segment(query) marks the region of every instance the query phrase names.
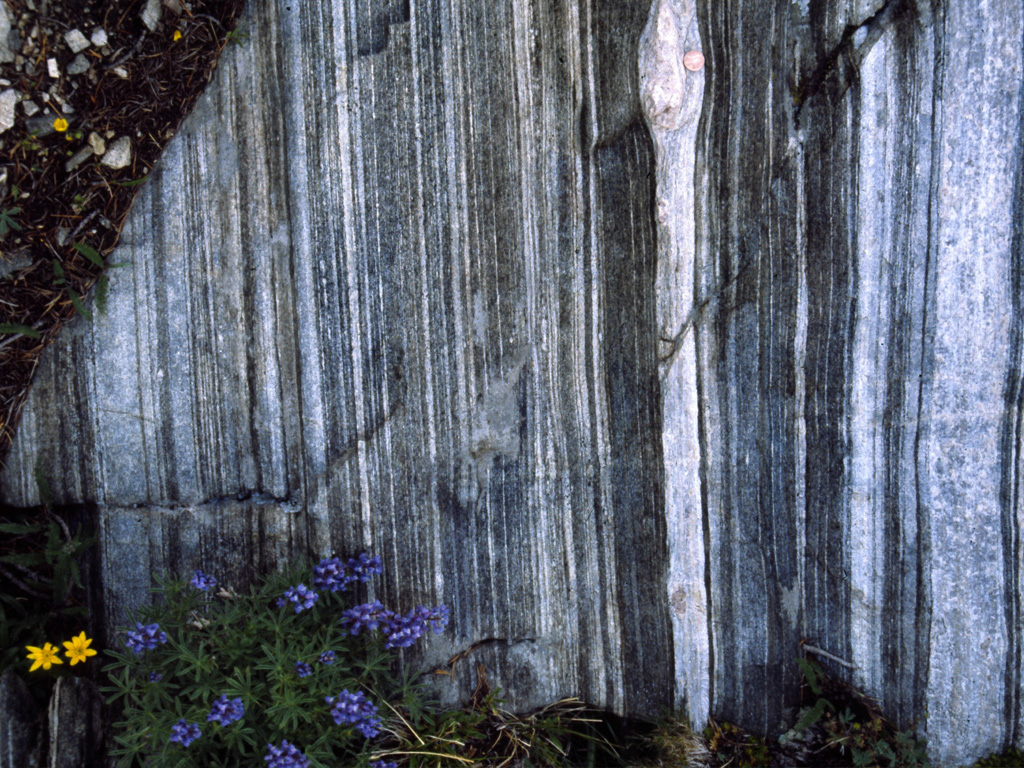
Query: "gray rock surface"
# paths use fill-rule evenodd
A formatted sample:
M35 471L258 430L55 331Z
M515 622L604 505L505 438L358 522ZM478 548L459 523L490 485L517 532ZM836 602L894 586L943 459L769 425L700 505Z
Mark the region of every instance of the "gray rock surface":
M227 50L207 94L175 138L141 193L113 260L133 266L112 272L107 315L68 330L43 359L2 481L3 499L18 505L37 502L33 470L38 461L60 503L84 501L98 506L107 608L112 621L123 621L124 605L143 598L153 570L204 568L242 581L247 569L272 566L302 554L371 550L382 555L389 571L375 596L399 608L446 602L455 618L448 634L432 637L418 663L437 665L482 640L491 640L460 665L441 694L451 701L473 689L476 662L524 709L573 694L620 711L654 714L672 702L671 631L663 594L667 570L654 339L648 332L654 308L651 144L639 111L636 80L637 43L649 11L646 0L589 9L574 2L422 3L406 18L399 2L364 21L340 2L251 5L244 23L251 39Z
M24 680L12 669L6 669L0 678L0 768L39 768L42 756L40 738L40 725L38 707L29 692Z
M830 667L876 697L902 728L916 723L938 765L959 765L1024 740L1020 698L1024 231L1024 11L1017 0L829 3L555 2L345 4L253 4L247 45L229 49L209 89L141 193L113 261L134 264L111 275L108 315L67 331L42 361L0 489L9 504L37 503L33 469L40 466L60 503L93 503L99 512L108 626L145 597L152 570L203 568L237 582L308 552L375 550L389 570L374 596L399 606L447 601L454 624L411 661L432 666L486 639L441 692L450 701L471 690L478 660L520 708L572 694L625 714L653 714L672 703L701 725L708 714L776 735L793 722L801 639L855 665ZM706 67L691 73L680 64L687 49L703 50Z
M91 680L81 677L64 677L58 679L52 692L48 710L49 741L48 768L80 768L97 764L103 732L101 721L101 699L95 684Z
M15 53L19 46L19 37L16 30L12 30L11 21L8 9L4 5L0 4L0 63L7 63L15 61Z
M797 698L792 659L802 638L857 666L854 672L831 666L878 700L901 727L917 726L939 765L962 765L1021 741L1021 402L1024 242L1021 238L1024 14L1019 2L973 3L831 3L826 13L803 4L693 4L687 0L658 0L641 58L642 94L658 157L658 333L665 342L662 358L663 427L671 569L678 689L696 723L708 713L777 734ZM678 65L687 47L703 47L707 83Z

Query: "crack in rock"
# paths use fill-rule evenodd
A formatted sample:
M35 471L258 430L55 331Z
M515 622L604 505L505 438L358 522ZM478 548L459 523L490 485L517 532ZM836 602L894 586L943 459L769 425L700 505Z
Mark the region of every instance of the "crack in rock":
M837 96L843 94L854 82L862 62L886 29L906 14L914 11L915 6L912 0L889 0L880 9L860 24L847 26L839 42L807 77L803 78L792 90L794 105L794 125L799 130L801 113L805 105L820 92L833 83L838 86Z

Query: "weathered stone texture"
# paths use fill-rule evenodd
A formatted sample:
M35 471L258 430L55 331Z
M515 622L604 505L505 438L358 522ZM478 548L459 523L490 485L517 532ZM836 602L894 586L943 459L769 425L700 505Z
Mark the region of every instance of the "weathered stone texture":
M1024 12L1018 3L774 3L657 1L643 51L641 77L659 164L658 331L663 340L662 392L669 541L679 688L695 721L709 713L776 733L798 699L793 659L803 638L857 665L851 680L878 699L903 728L915 722L939 764L960 765L1021 741L1021 527L1022 215ZM677 63L696 40L688 26L695 11L707 74L684 72ZM692 649L708 657L703 666L686 659ZM694 141L692 116L701 109L701 125ZM692 89L706 75L703 95Z
M8 668L0 677L0 768L40 768L43 753L40 738L43 731L40 721L39 708L33 699L24 681L14 669Z
M79 677L59 678L55 683L48 709L49 755L48 768L79 768L98 764L103 734L101 718L101 698L95 685L90 679Z
M428 645L427 662L437 664L482 639L497 639L457 669L448 699L473 688L477 659L521 708L573 694L620 711L654 714L672 702L671 631L663 596L667 569L654 317L653 154L636 95L636 50L648 9L647 2L347 3L253 2L244 23L251 39L225 54L211 88L168 149L136 204L114 260L133 263L112 275L108 314L63 336L43 362L1 485L8 503L35 504L34 466L48 475L57 503L86 502L98 506L109 621L118 621L124 606L143 598L152 570L220 567L237 576L306 553L375 551L389 569L376 596L403 610L419 602L452 606L453 630Z
M673 703L700 726L709 714L771 735L793 721L802 639L856 665L831 667L877 698L902 728L915 723L939 765L958 765L1010 745L1024 746L1021 697L1022 356L1024 352L1024 9L1017 0L770 2L694 0L354 3L253 2L246 20L251 41L226 55L211 87L142 192L114 260L134 263L112 275L108 315L73 329L44 357L0 490L7 503L34 504L37 465L63 503L98 507L108 625L145 596L152 570L205 568L237 581L309 552L375 550L390 569L373 596L400 606L447 601L453 630L432 640L414 663L436 664L484 639L474 655L519 708L574 694L621 713L653 715ZM476 682L468 662L442 692L449 702ZM688 72L681 56L702 49L706 68Z

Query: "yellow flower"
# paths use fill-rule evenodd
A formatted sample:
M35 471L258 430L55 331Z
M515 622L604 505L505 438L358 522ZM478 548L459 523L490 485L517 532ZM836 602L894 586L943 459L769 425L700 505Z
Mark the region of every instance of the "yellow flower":
M75 637L69 642L62 643L66 649L66 655L71 659L70 664L72 666L79 662L85 662L87 657L97 655L97 651L88 647L93 640L87 639L84 630L79 636Z
M47 642L42 648L27 646L26 647L30 652L27 657L34 662L29 671L34 671L41 666L45 670L49 670L52 665L64 663L57 656L58 649Z
M175 30L173 34L173 41L177 41L182 38L182 34L180 30Z
M65 119L61 118L57 118L53 124L54 129L58 132L62 132L66 131L68 127L68 123Z

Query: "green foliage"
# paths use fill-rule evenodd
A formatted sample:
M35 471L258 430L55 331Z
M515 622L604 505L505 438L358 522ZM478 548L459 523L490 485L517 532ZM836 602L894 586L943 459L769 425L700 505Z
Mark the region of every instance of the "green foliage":
M807 739L820 759L830 765L881 766L888 768L913 768L929 766L924 743L915 739L910 732L899 731L878 711L866 697L842 682L828 678L817 663L801 657L798 662L802 670L806 687L816 699L813 704L804 707L802 714L792 732ZM807 733L813 727L814 733Z
M204 591L199 573L191 583L162 575L156 577L158 601L130 616L127 645L105 652L112 661L105 669L109 685L101 689L109 703L123 712L113 727L115 746L110 752L121 768L262 765L269 744L289 743L300 750L313 768L340 765L364 768L377 761L412 767L507 765L510 758L529 760L536 766L567 766L568 742L587 727L581 703L567 699L526 716L513 716L501 710L499 697L486 686L483 676L470 703L462 709L440 713L428 700L419 678L399 670L395 656L378 633L364 630L355 636L338 623L345 609L354 607L351 592L319 589L316 603L296 613L294 604L278 600L293 585L316 584L312 563L270 575L242 595L221 585ZM339 697L343 692L364 694L380 718L376 735L365 736L353 723L336 723L328 697ZM245 713L232 722L209 721L222 697L240 700ZM182 720L199 728L202 735L187 745L170 742ZM139 647L140 631L154 638L145 648ZM333 663L323 661L326 652L333 652ZM300 665L308 665L309 675L300 675Z
M72 532L61 516L44 507L37 510L0 511L0 572L6 587L0 591L0 674L9 666L27 674L30 663L26 658L25 645L41 646L45 641L68 640L81 629L87 612L79 596L82 584L79 560L96 539L82 535L81 529ZM65 668L54 668L53 674L33 673L26 678L38 699L44 699L55 674L69 674Z
M236 29L228 31L225 37L226 43L233 44L241 46L249 37L246 33L242 32L240 28L236 28Z
M978 761L971 766L971 768L1024 768L1024 753L1017 749L1012 748L1007 751L1002 753L991 755Z
M75 311L89 321L93 319L92 313L87 309L81 296L69 285L65 271L59 259L53 258L52 263L54 278L54 285L62 288L66 291ZM130 262L115 263L107 264L101 253L88 243L84 242L72 243L73 249L102 270L117 268L128 266ZM108 276L103 272L97 281L95 299L96 306L102 316L106 314L109 283Z
M105 261L97 250L87 243L82 242L73 244L73 248L94 264L102 269L106 267Z
M38 339L42 336L39 332L31 327L13 323L0 323L0 334L21 334L33 338Z
M22 208L18 207L11 208L0 210L0 239L4 238L10 230L22 231L22 227L17 223L16 218L21 212Z
M138 186L144 183L148 180L148 175L136 179L123 182L112 182L116 186L127 188Z

